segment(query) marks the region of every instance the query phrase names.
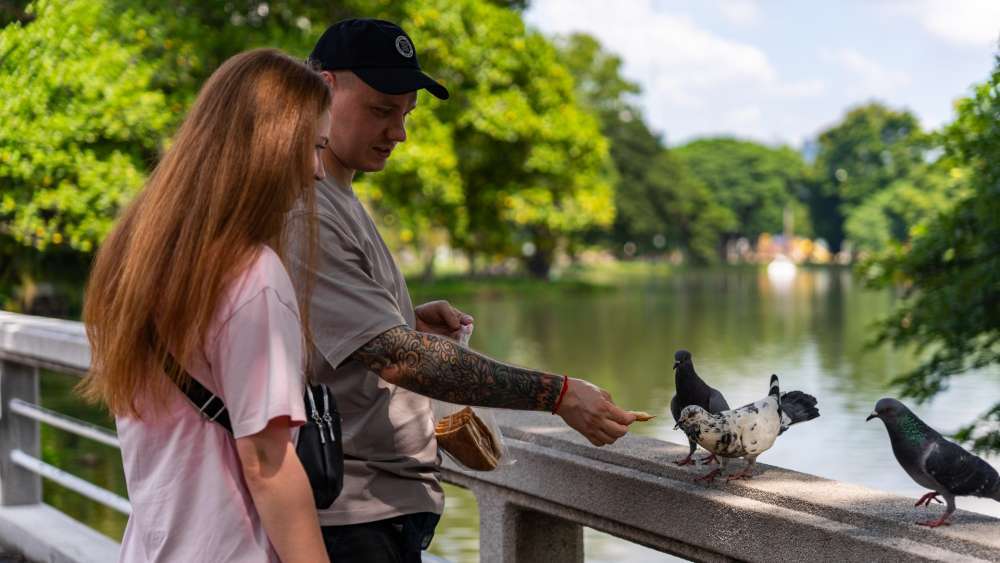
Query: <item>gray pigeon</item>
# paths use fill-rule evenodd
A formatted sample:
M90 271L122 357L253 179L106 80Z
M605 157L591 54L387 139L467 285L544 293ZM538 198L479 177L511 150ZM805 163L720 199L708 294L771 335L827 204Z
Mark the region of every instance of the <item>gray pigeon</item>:
M696 405L687 406L681 412L676 428L681 427L689 438L711 452L721 457L720 467L697 479L710 482L725 469L729 458L744 457L749 464L740 472L727 477L727 481L738 479L748 479L752 477L752 469L757 457L772 446L777 437L794 424L811 420L819 416L815 398L800 391L780 392L777 375L771 375L768 397L739 408L714 414Z
M674 365L676 394L672 399L670 405L671 413L676 423L679 419L681 411L688 405L697 405L712 413L717 413L730 409L722 393L708 385L699 377L694 368L691 353L685 350L678 350L675 354L675 361ZM674 462L678 465L682 466L694 463L692 457L697 447L697 443L689 438L690 452L685 458ZM706 463L718 461L714 453L700 460Z
M876 403L874 411L866 419L878 418L882 420L888 432L893 452L897 460L909 476L920 485L931 490L917 501L916 506L928 506L932 500L940 503L937 496L943 496L947 504L945 513L937 520L916 522L931 528L950 524L946 521L956 509L955 497L972 495L1000 500L1000 477L995 469L982 459L968 452L958 445L943 438L941 434L928 426L902 403L892 398L883 398Z

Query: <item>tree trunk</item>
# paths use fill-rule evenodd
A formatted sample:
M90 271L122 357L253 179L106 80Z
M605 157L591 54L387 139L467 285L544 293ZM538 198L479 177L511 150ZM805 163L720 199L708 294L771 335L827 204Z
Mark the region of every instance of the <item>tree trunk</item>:
M525 263L528 271L532 277L540 279L548 279L551 270L552 262L552 256L550 251L548 253L537 250L534 254L526 259Z
M547 229L539 228L534 230L533 244L535 249L532 255L524 257L524 262L529 274L533 277L540 279L548 279L551 269L557 244L556 238Z
M436 248L432 246L425 252L421 277L424 282L429 282L433 280L435 275L434 271L436 256Z

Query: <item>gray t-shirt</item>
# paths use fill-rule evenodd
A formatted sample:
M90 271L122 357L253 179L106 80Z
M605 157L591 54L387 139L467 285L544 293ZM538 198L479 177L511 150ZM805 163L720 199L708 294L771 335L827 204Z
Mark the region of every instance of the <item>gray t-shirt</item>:
M437 479L438 459L430 399L386 382L349 356L379 334L399 325L416 326L413 308L404 279L370 216L349 186L339 186L330 178L316 182L318 243L310 306L310 325L315 346L310 367L314 379L329 386L337 401L343 420L343 446L345 457L344 490L330 509L319 511L321 525L344 525L375 521L418 512L442 513L444 496ZM289 240L293 277L301 264L301 241ZM290 236L294 236L297 217L301 220L303 211L293 211L289 216ZM303 287L302 280L295 279L297 288Z

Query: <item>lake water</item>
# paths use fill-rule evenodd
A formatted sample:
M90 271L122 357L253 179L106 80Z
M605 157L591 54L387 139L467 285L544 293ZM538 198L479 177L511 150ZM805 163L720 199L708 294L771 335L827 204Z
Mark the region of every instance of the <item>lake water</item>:
M783 390L799 389L817 396L822 417L788 431L759 461L918 498L924 491L908 478L893 458L884 427L879 421L863 421L879 398L893 394L888 381L916 364L912 354L885 349L865 350L873 322L891 310L894 300L889 292L863 290L846 268L802 269L791 279L773 279L757 268L722 268L633 278L608 291L494 293L469 296L415 295L415 302L425 298L447 298L477 319L471 346L498 359L587 379L610 391L619 406L661 415L651 423L634 427L636 433L678 443L686 440L673 426L668 407L673 391L673 352L681 347L691 351L701 377L724 392L730 405L740 405L765 396L770 373L779 374ZM910 405L928 424L947 434L984 411L1000 397L1000 370L995 368L954 379L951 388L926 405ZM117 452L48 430L42 435L46 458L85 477L102 482L124 493L120 468L104 460L118 461ZM448 486L448 505L431 551L456 562L478 562L478 518L474 498L463 490ZM587 561L672 561L677 559L589 530L585 534ZM47 501L119 538L124 520L46 482ZM86 411L67 397L69 380L50 376L42 379L46 405L86 417ZM985 499L959 498L959 508L1000 516L1000 503Z

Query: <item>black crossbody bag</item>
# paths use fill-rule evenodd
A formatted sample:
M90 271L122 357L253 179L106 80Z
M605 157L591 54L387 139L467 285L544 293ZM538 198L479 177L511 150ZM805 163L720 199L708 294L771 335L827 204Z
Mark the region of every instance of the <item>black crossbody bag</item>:
M340 493L343 485L343 459L341 421L334 397L326 386L321 384L311 385L306 384L303 398L307 420L299 429L296 451L310 482L316 507L320 509L329 508ZM179 371L186 374L190 383L186 389L181 388L191 403L204 418L221 426L232 436L233 430L227 409L222 399L210 391L181 367ZM172 356L168 356L166 364L167 373L174 373L171 369L176 363Z

